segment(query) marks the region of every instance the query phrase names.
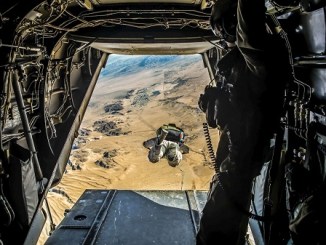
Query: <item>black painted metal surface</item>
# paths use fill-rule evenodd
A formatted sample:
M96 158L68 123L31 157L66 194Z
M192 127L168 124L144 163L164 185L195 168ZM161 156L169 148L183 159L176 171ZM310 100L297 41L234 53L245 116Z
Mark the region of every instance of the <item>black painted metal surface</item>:
M86 190L58 227L51 237L47 240L46 244L70 244L68 245L81 244L133 245L160 244L171 244L190 245L195 244L195 236L199 225L200 213L206 201L206 192L198 191L127 191L105 190Z

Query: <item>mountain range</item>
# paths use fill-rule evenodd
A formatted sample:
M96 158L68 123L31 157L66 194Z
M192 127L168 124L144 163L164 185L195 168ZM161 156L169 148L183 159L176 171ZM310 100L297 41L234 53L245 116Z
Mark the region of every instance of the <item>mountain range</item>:
M177 66L181 68L201 60L201 55L168 55L162 56L152 55L148 56L132 55L128 56L124 55L110 55L107 63L105 68L101 71L100 78L104 78L104 77L108 79L112 78L116 78L140 72L140 71L162 69L162 68L166 69Z

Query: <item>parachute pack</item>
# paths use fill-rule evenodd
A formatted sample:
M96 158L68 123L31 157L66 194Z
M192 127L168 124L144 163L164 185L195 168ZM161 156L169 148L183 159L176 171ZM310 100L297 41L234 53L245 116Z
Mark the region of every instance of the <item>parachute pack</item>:
M177 143L182 144L184 143L185 135L184 131L180 128L176 126L177 125L170 123L172 124L165 124L162 126L156 131L157 135L157 136L161 135L162 130L164 130L168 131L168 133L165 139L165 140L172 141Z

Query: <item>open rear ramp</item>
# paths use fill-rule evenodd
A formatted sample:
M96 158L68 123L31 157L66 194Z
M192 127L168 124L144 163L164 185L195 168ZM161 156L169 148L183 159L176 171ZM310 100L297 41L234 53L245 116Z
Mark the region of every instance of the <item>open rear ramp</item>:
M195 236L199 224L200 214L206 201L207 192L201 191L143 191L111 190L86 190L48 240L45 244L67 244L71 245L78 244L105 244L110 245L133 244L137 245L156 244L186 244L188 245L195 244Z

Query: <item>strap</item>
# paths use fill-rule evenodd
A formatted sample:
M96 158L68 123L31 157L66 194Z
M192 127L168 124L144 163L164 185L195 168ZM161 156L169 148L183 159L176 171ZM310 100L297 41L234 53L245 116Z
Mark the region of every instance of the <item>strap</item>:
M212 180L212 182L217 181L217 182L220 187L225 193L226 196L229 200L232 205L241 212L250 218L255 220L264 222L266 221L266 217L257 215L250 212L246 210L231 197L225 189L223 184L222 181L221 175L219 170L216 166L216 160L214 152L212 151L212 147L210 135L208 130L207 123L204 123L203 125L206 142L209 149L211 149L210 152L210 156L212 160L214 160L215 164L214 165L216 173L213 177Z
M213 181L217 181L218 184L225 193L226 196L229 200L232 205L242 213L251 219L263 222L266 222L268 219L264 216L257 215L248 211L242 207L239 203L230 196L224 187L224 185L221 176L222 176L219 171L214 175L213 180ZM226 174L228 174L227 171Z

